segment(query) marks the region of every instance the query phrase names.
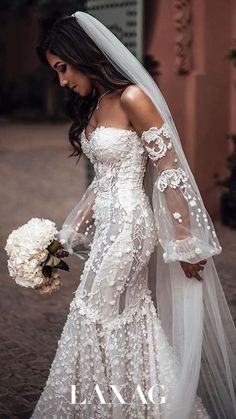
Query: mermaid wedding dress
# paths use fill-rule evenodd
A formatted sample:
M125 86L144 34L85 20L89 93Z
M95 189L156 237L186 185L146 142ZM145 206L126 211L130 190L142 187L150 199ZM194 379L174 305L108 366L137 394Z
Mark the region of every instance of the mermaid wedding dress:
M131 130L101 126L96 128L87 138L84 130L81 136L81 145L84 153L94 165L95 177L77 206L68 217L60 233L65 248L83 258L87 257L77 290L73 299L44 390L32 415L33 419L62 419L131 418L164 419L168 418L168 408L172 395L172 390L176 383L178 364L158 317L148 286L148 263L154 248L158 244L154 213L144 189L143 182L148 158L152 160L158 177L158 190L165 195L170 209L173 204L172 192L178 195L178 205L173 212L173 223L181 227L189 221L181 218L184 214L188 181L186 174L179 165L167 126L163 124L161 128L153 127L139 136ZM177 239L178 246L182 246L182 252L191 256L205 250L199 248L197 244L186 239L180 235ZM210 418L200 398L197 395L192 405L191 419ZM171 260L170 252L177 253L176 246L170 246L169 254L163 256ZM115 391L115 387L119 392L119 396ZM72 401L72 387L74 392Z

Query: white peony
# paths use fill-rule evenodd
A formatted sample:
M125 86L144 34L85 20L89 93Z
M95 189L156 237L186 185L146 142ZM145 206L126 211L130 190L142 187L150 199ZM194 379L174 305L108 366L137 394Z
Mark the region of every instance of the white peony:
M35 286L42 284L44 277L42 270L41 263L46 260L49 252L48 252L47 248L51 242L55 239L58 232L55 223L46 219L32 218L29 222L15 230L8 237L5 248L8 256L8 268L10 276L15 279L16 283L22 286L27 287L35 288Z

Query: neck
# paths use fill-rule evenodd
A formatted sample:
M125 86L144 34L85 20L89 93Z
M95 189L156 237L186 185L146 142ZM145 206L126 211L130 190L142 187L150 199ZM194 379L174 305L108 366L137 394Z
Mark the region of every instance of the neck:
M104 94L107 90L109 90L108 88L104 88L103 86L98 83L94 83L94 85L100 94L100 95Z

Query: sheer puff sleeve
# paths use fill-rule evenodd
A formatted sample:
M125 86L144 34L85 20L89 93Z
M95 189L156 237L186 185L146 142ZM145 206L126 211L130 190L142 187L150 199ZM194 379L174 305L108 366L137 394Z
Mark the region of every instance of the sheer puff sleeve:
M159 241L163 249L163 255L165 262L183 261L194 263L214 255L220 253L221 249L211 220L206 210L202 210L202 205L199 204L201 199L197 190L195 190L189 177L179 162L170 131L166 123L159 128L154 126L142 132L141 139L146 150L155 167L155 179L152 200Z
M96 192L96 179L94 178L90 185L89 185L81 199L69 214L63 224L62 228L59 232L59 239L64 249L68 251L70 254L74 254L83 260L87 259L91 246L95 231L94 217L93 206L95 202Z

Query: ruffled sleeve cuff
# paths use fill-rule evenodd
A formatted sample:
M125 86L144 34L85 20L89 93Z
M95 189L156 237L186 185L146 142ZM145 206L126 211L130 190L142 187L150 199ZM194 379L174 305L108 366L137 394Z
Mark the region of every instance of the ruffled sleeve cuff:
M89 252L91 249L91 241L88 235L76 231L70 227L64 225L58 234L58 238L64 249L70 253L68 254L76 254L80 259L85 260L88 256Z
M179 240L171 241L167 243L162 243L160 239L160 243L163 247L165 249L163 255L164 260L166 263L178 261L183 261L191 263L197 263L202 260L221 253L222 247L215 245L211 245L201 240L198 237L194 236Z

